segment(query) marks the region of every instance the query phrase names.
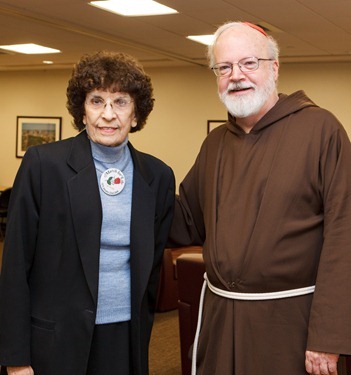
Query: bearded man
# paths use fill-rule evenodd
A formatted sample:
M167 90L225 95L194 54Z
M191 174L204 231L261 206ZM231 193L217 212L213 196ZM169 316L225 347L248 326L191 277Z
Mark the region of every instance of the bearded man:
M193 375L270 375L337 374L337 364L340 354L351 354L351 299L346 297L351 287L351 148L345 129L331 113L319 107L300 90L290 95L278 94L276 86L279 67L277 42L256 25L242 22L232 22L221 26L215 34L214 44L209 48L210 66L216 75L219 95L229 113L228 121L211 132L204 142L194 165L180 186L175 218L169 242L179 245L202 244L206 270L205 294L201 330L195 341L193 360Z

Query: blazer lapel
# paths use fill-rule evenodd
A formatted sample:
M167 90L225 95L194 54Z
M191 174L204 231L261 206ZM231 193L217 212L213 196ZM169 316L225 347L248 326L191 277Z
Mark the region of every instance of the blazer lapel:
M133 192L132 199L131 236L131 258L132 302L136 303L136 307L140 307L141 301L148 283L148 279L152 269L154 257L154 243L155 197L150 185L153 179L153 174L145 163L141 159L138 152L129 144L134 164Z
M68 181L68 186L70 198L73 222L78 246L86 279L90 289L95 304L97 304L98 282L100 241L102 214L101 202L98 187L95 167L92 159L89 141L84 131L75 138L72 147L71 153L67 161L71 168L72 168L78 173Z

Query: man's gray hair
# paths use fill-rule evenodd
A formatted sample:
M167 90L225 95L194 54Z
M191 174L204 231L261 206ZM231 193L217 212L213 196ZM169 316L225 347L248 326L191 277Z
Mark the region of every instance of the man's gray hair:
M238 28L251 27L255 28L259 32L262 32L267 38L268 49L270 56L268 57L275 60L279 60L279 47L277 41L271 36L266 34L263 30L261 31L259 27L255 27L255 25L249 26L252 24L237 21L235 22L228 22L219 27L216 31L214 35L214 39L212 44L208 46L207 56L210 68L215 64L214 55L214 47L220 35L225 31L231 28Z

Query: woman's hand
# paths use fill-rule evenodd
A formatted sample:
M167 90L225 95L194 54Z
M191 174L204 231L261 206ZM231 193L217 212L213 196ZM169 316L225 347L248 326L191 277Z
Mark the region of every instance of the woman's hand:
M34 372L31 366L24 366L22 367L7 367L7 374L10 375L34 375Z
M305 365L307 373L314 375L338 375L337 368L337 363L339 358L338 354L309 351L306 351Z

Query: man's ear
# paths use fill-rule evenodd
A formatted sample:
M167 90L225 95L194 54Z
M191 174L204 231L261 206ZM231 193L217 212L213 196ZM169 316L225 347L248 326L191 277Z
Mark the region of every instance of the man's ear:
M278 79L279 73L279 61L277 60L276 59L273 63L273 68L275 77L275 81L279 80Z

